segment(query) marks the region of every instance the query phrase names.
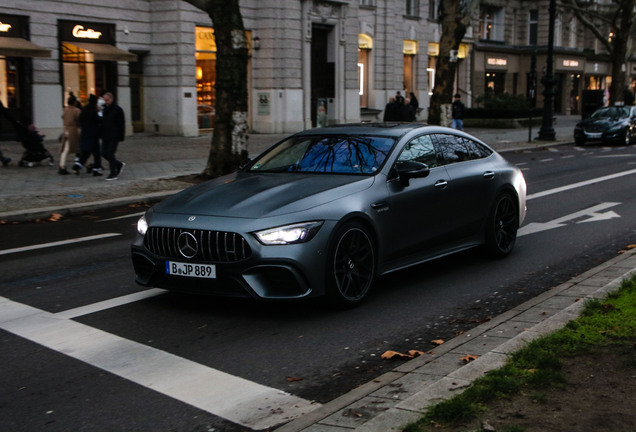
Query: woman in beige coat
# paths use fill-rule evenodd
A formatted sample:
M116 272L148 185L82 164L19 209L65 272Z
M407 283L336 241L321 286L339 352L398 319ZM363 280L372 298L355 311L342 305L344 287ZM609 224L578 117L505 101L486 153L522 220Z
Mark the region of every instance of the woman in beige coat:
M63 134L61 138L61 144L58 175L66 175L71 174L66 169L66 160L69 153L74 154L79 154L80 128L79 118L81 111L77 106L77 98L71 93L67 101L67 105L64 109L62 116L64 128Z

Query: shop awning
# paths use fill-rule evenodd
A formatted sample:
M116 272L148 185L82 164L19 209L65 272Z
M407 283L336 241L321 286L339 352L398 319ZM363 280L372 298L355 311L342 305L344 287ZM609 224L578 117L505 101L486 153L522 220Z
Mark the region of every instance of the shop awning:
M66 42L83 49L89 51L94 55L95 60L110 61L124 61L133 62L137 60L137 55L121 49L109 44L103 44L83 42L74 41L72 42Z
M39 46L27 40L22 38L4 37L0 37L0 55L11 57L51 57L51 50Z

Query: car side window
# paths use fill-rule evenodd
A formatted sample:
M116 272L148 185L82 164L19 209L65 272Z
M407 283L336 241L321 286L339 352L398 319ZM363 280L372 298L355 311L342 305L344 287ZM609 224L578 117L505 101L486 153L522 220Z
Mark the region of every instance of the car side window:
M439 146L443 164L450 164L464 161L468 161L472 159L470 152L462 137L448 134L435 134L435 139Z
M488 157L492 154L492 150L478 142L467 138L462 137L462 139L469 152L471 159L479 159Z
M408 142L404 147L398 158L397 163L410 161L414 161L426 164L430 169L439 166L440 164L436 149L430 135L422 135Z

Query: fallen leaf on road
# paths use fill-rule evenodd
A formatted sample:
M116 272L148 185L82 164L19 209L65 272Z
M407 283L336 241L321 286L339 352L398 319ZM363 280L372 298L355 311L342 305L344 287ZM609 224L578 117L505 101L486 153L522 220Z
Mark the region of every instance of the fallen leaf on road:
M465 362L466 363L468 363L479 358L479 356L478 356L467 354L466 356L462 357L461 356L461 360Z
M412 359L418 356L423 354L423 352L422 351L414 350L410 350L407 354L396 352L398 351L396 351L389 350L384 353L381 356L382 359L388 359L386 360L395 359Z
M304 379L299 377L294 377L288 376L286 378L288 382L292 382L301 381Z
M431 341L431 343L435 344L436 345L441 345L445 343L445 341L441 339L439 339Z

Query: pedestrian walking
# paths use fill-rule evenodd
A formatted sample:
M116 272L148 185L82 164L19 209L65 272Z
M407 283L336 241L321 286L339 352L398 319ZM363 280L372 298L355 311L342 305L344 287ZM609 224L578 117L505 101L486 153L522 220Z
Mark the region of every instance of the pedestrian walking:
M125 116L122 108L115 103L113 94L108 92L103 95L104 103L104 109L102 119L102 149L104 157L109 161L109 174L106 180L117 180L126 164L116 159L116 153L119 142L124 141L125 135Z
M70 174L66 167L66 162L68 154L71 153L75 156L75 160L77 160L80 151L79 147L80 139L80 124L79 119L81 111L77 106L77 101L75 96L71 92L67 100L67 106L64 108L62 116L64 129L61 139L60 156L58 174L62 175L66 175Z
M419 107L419 102L417 98L413 92L410 92L409 96L410 102L410 103L414 108L416 112L416 114Z
M83 107L80 114L79 119L81 129L80 136L80 154L79 159L74 163L73 170L78 176L89 158L92 154L94 158L92 170L93 176L101 176L101 154L99 138L100 137L101 119L98 112L97 98L94 94L90 94L88 104Z
M454 100L452 104L452 128L460 130L463 130L463 123L465 107L461 101L461 97L459 93L454 94Z

